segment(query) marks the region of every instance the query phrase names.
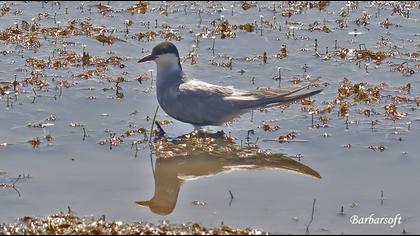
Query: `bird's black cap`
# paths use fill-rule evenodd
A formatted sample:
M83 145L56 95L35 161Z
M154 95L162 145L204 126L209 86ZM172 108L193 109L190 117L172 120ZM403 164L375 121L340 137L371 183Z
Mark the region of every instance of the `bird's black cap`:
M164 54L171 53L176 54L176 55L179 59L179 53L176 47L173 43L169 42L162 42L154 47L152 51L152 55L157 56Z
M178 59L178 64L180 69L182 70L182 67L180 62L180 58L178 50L174 44L170 42L162 42L154 47L152 50L152 56L157 56L165 54L171 53L176 55Z

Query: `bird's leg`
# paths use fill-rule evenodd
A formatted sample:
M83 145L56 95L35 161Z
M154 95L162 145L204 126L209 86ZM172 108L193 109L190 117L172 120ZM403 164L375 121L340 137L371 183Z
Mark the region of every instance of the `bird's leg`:
M158 129L158 135L157 139L161 139L161 138L165 137L166 133L159 123L156 121L155 122L155 123Z

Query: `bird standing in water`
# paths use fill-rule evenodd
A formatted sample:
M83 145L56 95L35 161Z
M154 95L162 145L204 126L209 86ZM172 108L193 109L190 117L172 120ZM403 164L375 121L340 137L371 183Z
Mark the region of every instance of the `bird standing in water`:
M319 93L323 90L319 89L304 93L296 94L308 86L294 89L258 89L253 91L241 90L230 87L219 86L190 78L183 72L178 51L175 45L169 42L162 42L153 48L152 54L145 57L138 61L139 63L149 61L155 61L157 66L157 76L156 85L158 102L162 108L167 114L176 119L183 122L192 124L195 129L199 129L203 126L219 126L234 119L235 118L254 109L284 104L303 99Z

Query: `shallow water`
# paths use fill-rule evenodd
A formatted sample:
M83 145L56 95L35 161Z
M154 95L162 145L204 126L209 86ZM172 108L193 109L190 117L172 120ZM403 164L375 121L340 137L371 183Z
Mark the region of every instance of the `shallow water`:
M34 50L0 40L0 51L8 52L0 56L0 82L13 82L15 73L18 81L23 81L33 70L25 60L29 57L46 59L57 57L56 49L63 49L64 40L75 44L65 46L66 50L82 53L82 44L91 56L109 57L115 55L123 58L124 68L110 65L102 76L83 79L74 76L95 66L42 69L49 84L42 89L21 83L16 101L14 94L0 96L0 183L12 184L19 174L29 176L16 182L17 191L8 187L0 189L0 222L10 223L24 215L43 216L70 208L80 216L105 214L108 218L131 222L141 220L153 221L166 220L176 223L194 221L217 227L222 223L236 227L251 227L278 233L304 233L311 216L312 204L316 198L314 218L309 228L311 234L350 233L419 233L420 208L418 183L420 176L417 170L420 162L416 146L419 135L420 113L414 99L420 95L418 56L419 50L418 3L407 18L398 13L392 14L393 6L372 7L367 3L347 7L345 2L332 2L323 10L307 7L300 13L288 17L280 16L288 5L277 3L273 13L273 2L263 2L245 11L238 2L221 4L189 3L184 11L184 2L169 3L167 17L159 12L165 9L164 3L151 2L146 14L130 14L125 10L137 2L110 2L113 11L102 15L92 2L74 3L9 2L10 10L0 17L0 30L34 19L41 28L55 26L67 27L69 19L89 20L94 25L117 29L112 35L121 39L110 45L99 42L94 38L85 35L58 37L39 35L41 46ZM321 175L321 179L285 169L283 164L279 166L262 165L258 168L250 168L244 160L232 161L232 154L218 160L203 154L187 156L195 162L173 158L172 163L151 154L148 143L138 144L137 156L132 141L143 140L142 134L126 138L123 143L110 149L110 143L98 144L110 137L109 131L121 134L129 129L150 128L157 103L154 84L150 79L139 83L136 79L144 73L155 77L155 65L151 63L138 64L137 60L147 54L155 44L164 40L158 36L150 42L133 38L138 32L160 31L163 24L169 24L183 39L174 42L183 57L195 46L195 34L223 15L232 24L259 23L261 14L264 20L276 21L275 27L265 26L262 33L236 31L236 38L221 39L220 34L215 37L215 55L219 62L224 55L233 57L232 69L212 65L212 35L199 38L196 65L190 59L183 62L183 69L189 75L208 82L245 89L260 87L277 87L279 82L273 79L281 66L282 88L295 86L290 80L294 77L321 77L314 84L328 84L322 93L314 97L314 107L320 109L335 98L345 77L353 83L367 82L369 88L386 82L380 102L369 104L355 102L350 108L348 126L345 118L338 115L339 104L328 114L328 128L312 127L311 116L299 102L286 108L273 108L244 115L226 127L209 127L212 132L220 130L236 138L236 145L245 145L248 130L254 130L250 137L260 148L294 160L293 164L310 168ZM371 60L343 59L333 54L336 39L338 47L357 49L361 43L374 52L382 51L390 55L377 65ZM165 203L172 202L171 209L156 214L150 208L135 203L151 199L159 186L168 192L175 183L176 188L164 196L171 196L179 190L175 203L173 198L158 201ZM391 227L387 225L351 225L350 216L367 217L372 214L378 217L402 216L402 224ZM164 128L169 136L176 137L191 131L193 127L170 118L160 108L155 119L171 121ZM406 112L407 116L393 122L386 114L384 106L393 102L387 95L409 96L412 102L396 104L399 112ZM392 70L392 65L406 62L415 74L408 75ZM349 12L346 28L339 28L337 22L341 8ZM272 140L295 131L297 141L281 143ZM307 29L315 21L328 26L330 33ZM118 91L125 95L122 99L116 99L115 80L119 75L125 78ZM364 11L371 15L366 28L355 23ZM61 91L56 83L62 79L78 83ZM314 56L314 39L318 39L318 53L324 54L328 46L329 58ZM279 126L278 130L269 133L260 128L265 120L272 127ZM248 62L241 58L262 56L265 50L268 54L267 64L260 58ZM358 113L357 109L372 109L379 113L370 117ZM284 44L287 48L287 56L282 59L274 58ZM287 36L293 22L303 23L294 30L294 38ZM26 141L38 136L42 142L35 148ZM127 18L133 21L127 39L124 22ZM45 128L27 128L28 123L44 123ZM408 83L412 84L410 93L398 91ZM386 147L383 152L369 149L370 145ZM154 183L166 167L168 175ZM50 17L37 19L40 12L48 12ZM387 19L393 24L386 28L379 25ZM321 123L319 114L314 114L314 124ZM201 26L197 9L203 9ZM355 30L364 33L356 36L348 34ZM371 120L380 120L372 130ZM52 134L52 142L45 139L47 134ZM306 72L302 68L305 63L309 67Z

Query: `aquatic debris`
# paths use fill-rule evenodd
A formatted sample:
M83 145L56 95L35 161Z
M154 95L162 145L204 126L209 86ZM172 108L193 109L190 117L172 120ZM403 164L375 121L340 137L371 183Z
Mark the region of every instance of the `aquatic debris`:
M282 45L281 49L279 51L276 56L276 57L280 59L285 59L283 58L287 57L287 49L286 45Z
M80 127L82 125L77 123L72 122L67 125L72 128Z
M342 147L349 149L353 146L351 144L347 144Z
M379 64L385 59L389 57L390 57L389 53L383 51L379 51L375 52L366 48L351 49L347 48L337 47L334 50L335 56L337 56L343 59L351 60L355 59L360 60L364 60L368 61L372 60L376 63L374 64Z
M1 183L0 181L0 189L5 188L11 188L15 190L18 194L19 197L21 197L21 193L20 192L17 188L16 183L17 183L21 180L31 178L31 177L28 173L28 175L23 174L19 174L17 178L16 177L12 183ZM0 171L0 175L5 174L7 173L5 172ZM1 228L0 230L0 236L2 233Z
M137 78L137 80L141 85L143 80L144 81L150 80L150 77L145 73L141 75Z
M379 22L379 25L387 29L390 28L388 27L394 24L390 22L388 18L387 18L383 21Z
M241 6L243 10L246 10L244 11L248 10L253 7L256 7L256 5L248 2L246 1L244 1Z
M233 26L231 26L228 20L224 19L214 19L210 24L214 27L210 29L209 29L213 36L214 35L219 35L220 33L221 39L230 38L235 38L236 36L235 32L231 31L233 30Z
M113 44L114 42L114 37L111 35L105 36L107 35L102 34L98 34L100 35L95 36L96 40L99 40L97 41L104 43L102 44L107 43L109 45Z
M322 127L328 127L328 123L329 119L327 115L323 115L319 118L322 123Z
M0 42L3 42L2 41L7 44L15 44L30 49L39 48L41 45L38 37L38 33L36 30L36 26L30 27L32 28L26 27L19 28L12 26L0 31ZM24 23L28 24L25 20Z
M144 14L147 12L148 6L149 5L148 1L138 1L140 2L132 6L128 7L127 11L131 14L139 13Z
M404 62L400 64L395 64L391 65L391 71L397 71L404 75L405 76L410 76L416 73L415 72L411 67L410 68L407 62Z
M112 11L112 7L110 5L99 3L101 4L93 5L93 6L97 7L99 11L102 15L106 15L108 12Z
M361 16L355 20L356 25L361 26L362 26L366 27L369 23L370 16L367 11L363 11Z
M302 101L301 99L301 104L305 106L313 105L313 104L315 100L311 99L303 99Z
M161 37L162 38L166 40L172 41L171 40L179 41L183 39L179 30L175 29L174 29L168 24L164 24L160 27L163 28L158 32Z
M48 142L52 142L53 140L53 136L51 134L47 134L45 137L45 138Z
M35 137L33 138L29 140L28 139L28 143L32 145L33 147L34 148L38 148L41 143L41 139L40 141L39 137Z
M401 92L405 92L410 93L411 89L411 83L406 83L408 84L399 87L399 89Z
M29 123L25 126L28 128L43 128L50 127L55 125L55 124L51 122L53 122L57 120L56 116L53 114L40 121L33 123Z
M296 137L296 133L295 132L292 132L288 133L289 134L279 136L277 139L279 143L289 142L295 138Z
M255 25L250 23L245 23L247 24L241 24L239 25L239 29L246 32L253 32L255 28Z
M108 142L107 141L106 139L100 139L98 143L100 144L98 145L104 145Z
M169 124L172 123L171 121L167 120L159 120L157 121L160 125L164 126Z
M310 9L315 8L316 8L321 11L321 10L325 10L328 5L329 5L329 1L318 1L314 2L298 1L289 1L280 14L284 17L291 17L292 15L304 13L306 8Z
M262 128L265 131L273 132L274 131L278 131L276 130L280 129L280 127L276 125L277 126L271 127L270 124L266 121L264 121L262 125L258 126L258 128Z
M232 57L226 58L219 58L215 57L210 60L210 64L213 65L226 68L232 68L233 60L233 58Z
M339 112L342 117L344 117L349 115L349 107L347 103L343 103L340 105L340 109Z
M380 150L378 151L382 152L385 151L385 146L382 144L378 146L371 145L367 148L374 151Z
M10 10L10 6L6 3L8 2L4 2L1 7L1 16L3 16L7 14Z
M198 206L203 206L207 205L207 203L202 201L200 201L196 200L192 202L193 205Z
M170 224L166 221L158 224L154 224L145 222L125 223L118 221L107 221L104 215L97 219L92 218L81 218L72 214L57 213L42 218L26 216L19 219L18 223L10 224L4 224L0 229L0 234L6 235L49 234L58 234L63 235L67 234L84 235L96 235L100 234L109 235L119 234L132 235L151 235L174 234L191 234L189 235L203 234L207 235L212 234L230 234L259 235L268 233L249 228L243 229L235 229L228 226L223 226L216 228L204 227L197 223L175 224Z
M159 34L153 31L148 31L146 32L139 32L137 35L137 40L141 41L145 39L147 39L147 41L154 41L156 37Z
M330 33L331 32L330 28L324 23L322 26L318 21L314 21L316 22L311 23L308 25L308 29L310 32L317 31L321 31L326 33Z
M357 113L362 114L368 117L370 117L372 115L378 115L381 113L376 112L373 108L371 109L359 109L358 108Z
M359 102L364 102L368 104L371 103L376 103L380 101L381 97L380 92L385 86L385 84L383 83L376 86L366 88L367 84L365 83L361 83L353 84L346 78L342 81L342 85L338 88L338 95L337 99L340 100L344 100L344 99L349 97L353 97L354 101Z
M376 60L376 62L379 62L383 60L387 57L385 53L381 51L375 52L372 51L367 49L356 49L355 52L357 59L369 59Z
M407 116L407 113L405 112L397 112L397 106L393 103L392 103L384 106L385 112L385 114L389 116L390 117L394 120L396 119L400 119Z
M267 64L267 60L268 58L267 53L268 52L264 51L263 56L263 63L266 64Z

